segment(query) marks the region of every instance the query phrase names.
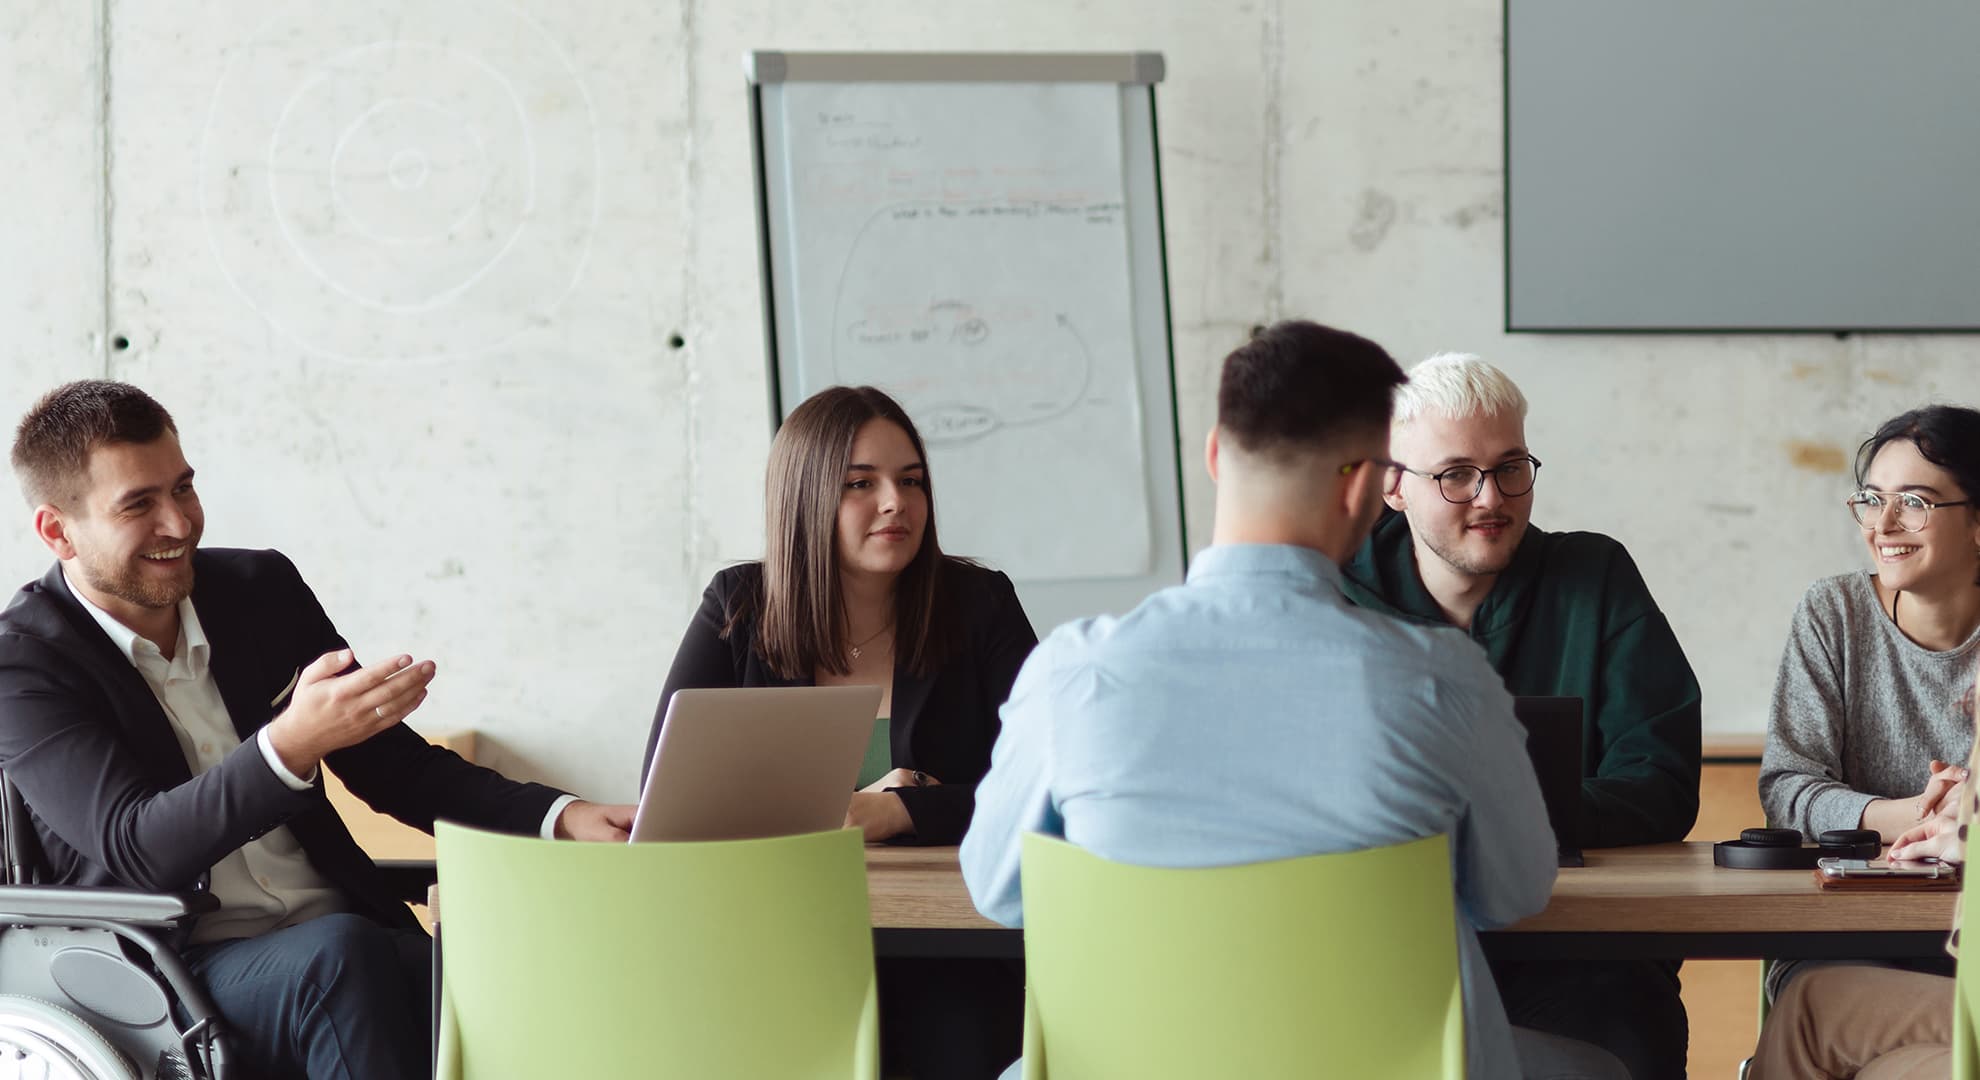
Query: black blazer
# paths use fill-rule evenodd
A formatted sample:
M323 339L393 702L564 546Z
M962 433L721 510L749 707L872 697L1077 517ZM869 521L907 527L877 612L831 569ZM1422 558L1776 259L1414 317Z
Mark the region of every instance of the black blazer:
M911 842L933 845L959 844L973 814L976 785L989 768L991 751L1000 730L999 707L1008 697L1019 669L1038 640L1006 575L954 559L945 559L936 588L937 617L958 620L958 648L933 675L917 678L896 665L889 727L894 767L923 770L941 782L935 786L897 789L915 825ZM719 635L738 605L757 595L762 575L761 563L746 563L719 571L704 592L703 600L679 646L651 730L642 769L642 783L658 741L668 702L677 689L813 685L809 677L787 681L774 676L754 647L755 617L745 614L726 641Z
M278 553L204 548L194 555L195 585L191 598L211 647L211 673L243 743L220 764L193 777L164 712L142 676L70 592L59 565L20 591L0 616L0 767L18 787L32 813L49 883L168 890L203 888L213 863L282 824L291 828L314 867L343 892L355 910L389 926L417 925L331 807L320 785L294 792L274 774L256 745L255 732L285 708L300 669L346 644L289 560ZM402 724L328 756L326 765L370 806L429 833L437 815L492 829L534 834L560 792L540 785L515 783L430 744Z

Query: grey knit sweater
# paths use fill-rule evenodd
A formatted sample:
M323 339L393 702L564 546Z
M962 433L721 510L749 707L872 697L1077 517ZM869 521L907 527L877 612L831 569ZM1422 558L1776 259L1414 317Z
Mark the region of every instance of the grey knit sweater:
M1795 613L1777 679L1759 780L1760 799L1770 825L1799 829L1810 836L1823 830L1858 828L1866 805L1876 798L1903 798L1919 794L1928 779L1930 759L1965 763L1975 740L1972 701L1980 652L1980 631L1952 651L1932 652L1905 638L1882 609L1871 573L1855 572L1819 580L1809 588Z

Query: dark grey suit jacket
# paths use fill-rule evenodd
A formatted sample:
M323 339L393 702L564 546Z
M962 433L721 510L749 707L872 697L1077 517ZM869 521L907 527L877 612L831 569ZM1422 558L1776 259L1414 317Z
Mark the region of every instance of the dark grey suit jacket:
M417 925L339 819L319 785L298 793L276 776L258 749L254 733L285 708L297 673L321 655L347 646L291 563L278 552L214 549L195 552L193 603L211 646L211 672L243 743L220 764L194 777L159 703L144 679L72 594L58 566L20 591L0 616L0 764L30 807L49 883L177 890L203 887L211 867L229 852L279 826L289 826L315 868L346 895L354 909L386 925ZM326 763L361 800L408 824L430 832L436 816L509 832L534 834L560 792L540 785L515 783L430 744L402 724L327 757Z

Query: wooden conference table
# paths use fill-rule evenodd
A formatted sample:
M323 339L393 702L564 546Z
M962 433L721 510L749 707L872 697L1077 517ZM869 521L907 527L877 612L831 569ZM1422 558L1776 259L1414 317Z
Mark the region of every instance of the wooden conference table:
M1840 892L1819 890L1810 871L1749 871L1714 867L1710 843L1694 842L1587 851L1585 867L1561 869L1548 907L1538 915L1506 929L1481 935L1487 952L1520 957L1639 956L1712 958L1799 957L1840 958L1936 956L1951 926L1957 890ZM1000 927L977 914L961 878L956 847L868 847L868 878L877 953L886 956L1022 956L1022 933Z

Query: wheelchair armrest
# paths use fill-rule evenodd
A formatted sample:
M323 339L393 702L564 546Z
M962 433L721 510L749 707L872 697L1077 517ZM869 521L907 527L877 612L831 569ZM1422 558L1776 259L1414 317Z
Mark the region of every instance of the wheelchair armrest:
M428 887L437 881L437 862L432 859L377 859L375 864L385 879L387 887L394 898L408 903L425 904L427 897Z
M25 886L0 886L0 925L17 919L45 922L71 918L123 922L169 927L196 915L216 910L220 903L211 893L200 891L158 893L126 888L29 885Z

